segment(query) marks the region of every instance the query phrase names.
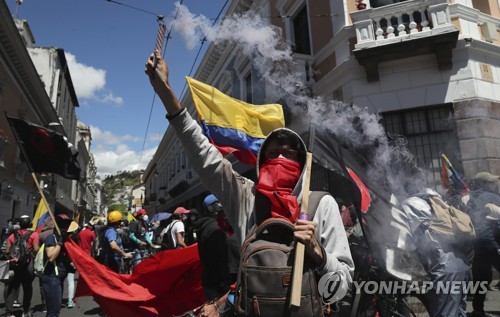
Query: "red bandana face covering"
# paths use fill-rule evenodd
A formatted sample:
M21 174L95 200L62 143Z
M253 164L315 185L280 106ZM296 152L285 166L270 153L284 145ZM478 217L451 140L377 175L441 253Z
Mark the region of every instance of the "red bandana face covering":
M300 177L301 170L299 162L280 157L278 158L266 160L261 166L258 184L256 186L256 190L268 198L271 203L271 213L272 217L281 218L285 218L294 223L299 213L299 209L297 197L293 196L292 192Z

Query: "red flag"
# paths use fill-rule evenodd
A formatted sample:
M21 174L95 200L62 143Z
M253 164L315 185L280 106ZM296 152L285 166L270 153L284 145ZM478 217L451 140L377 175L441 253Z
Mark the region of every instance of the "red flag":
M77 287L76 297L83 296L93 296L103 311L110 316L141 316L145 317L177 315L201 305L205 302L201 282L201 264L199 260L197 245L193 245L187 248L165 251L159 253L145 260L135 267L133 274L129 275L117 274L95 260L81 249L74 242L70 241L65 244L67 250L81 277Z
M362 212L365 213L367 212L371 204L371 200L370 193L368 189L364 183L361 180L354 171L347 167L346 168L349 174L356 184L360 192L361 196L361 203L360 207Z
M78 180L80 177L80 168L77 159L78 153L74 147L68 143L66 138L61 134L51 130L21 119L14 118L6 116L19 146L24 154L26 160L28 160L33 172L42 173L42 172L51 173L56 173L66 178Z

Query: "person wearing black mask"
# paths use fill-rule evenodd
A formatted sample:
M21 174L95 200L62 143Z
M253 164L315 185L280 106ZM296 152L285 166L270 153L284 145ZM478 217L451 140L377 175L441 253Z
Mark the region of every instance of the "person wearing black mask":
M60 230L60 234L56 231L46 237L45 242L44 259L44 263L47 263L44 270L42 280L42 286L45 297L47 308L47 317L55 317L59 316L64 285L64 281L70 269L70 260L65 248L64 243L69 240L71 234L78 229L78 224L64 214L60 214L55 217L56 223Z
M208 301L204 308L204 313L210 316L210 312L217 313L218 307L223 307L228 293L232 284L236 282L239 262L239 246L235 236L226 218L222 206L215 196L211 194L204 199L202 216L194 223L194 227L198 240L198 250L203 269L202 278L202 284L205 296Z

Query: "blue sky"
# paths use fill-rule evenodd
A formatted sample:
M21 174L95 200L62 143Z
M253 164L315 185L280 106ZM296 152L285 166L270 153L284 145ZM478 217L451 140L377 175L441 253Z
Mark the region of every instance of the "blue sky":
M140 168L145 168L155 151L168 125L163 106L154 93L143 70L147 58L154 48L158 25L155 15L164 15L167 20L174 18L176 1L138 0L119 0L110 2L106 0L24 0L21 6L16 6L16 0L6 0L13 15L28 22L35 39L35 46L57 47L65 50L80 105L76 112L79 119L91 127L93 139L91 150L95 157L99 175L113 173L120 170L132 170L137 168L140 160ZM197 42L193 49L188 49L184 40L176 33L167 42L166 58L171 70L171 83L179 98L185 84L184 76L188 75L202 42ZM202 15L213 21L224 6L226 0L186 0L182 2L193 14ZM144 150L140 158L153 99L154 104ZM206 42L202 49L209 47Z

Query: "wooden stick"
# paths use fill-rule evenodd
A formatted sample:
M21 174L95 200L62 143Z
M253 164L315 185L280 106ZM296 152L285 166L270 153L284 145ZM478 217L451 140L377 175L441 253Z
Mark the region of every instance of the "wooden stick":
M51 210L49 205L43 192L43 189L41 188L37 178L34 172L31 173L31 174L34 181L41 197L47 207L49 214L53 222L54 226L54 227L59 235L61 235L61 233L60 229L57 224L55 220L53 212Z
M290 306L300 307L301 295L302 279L305 247L303 243L299 242L296 242L295 251L295 260L293 268L291 296L290 302ZM312 153L308 152L306 157L305 174L304 188L303 189L302 196L301 209L299 219L308 220L308 205L310 189L310 182L312 159Z

